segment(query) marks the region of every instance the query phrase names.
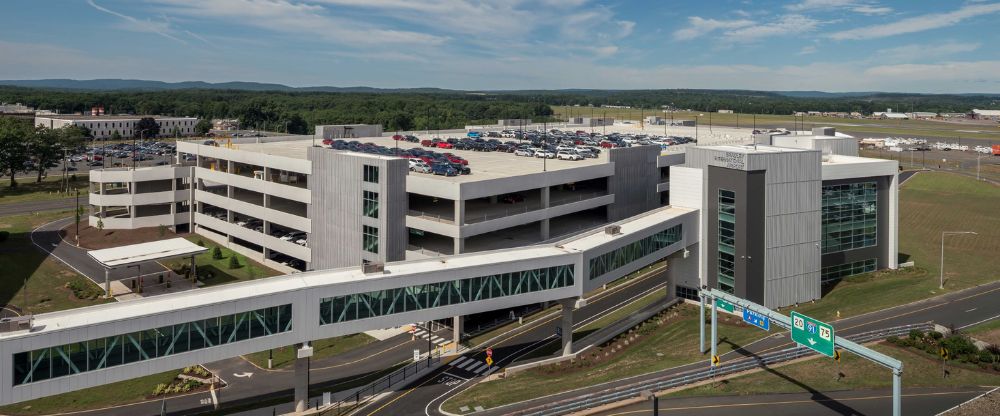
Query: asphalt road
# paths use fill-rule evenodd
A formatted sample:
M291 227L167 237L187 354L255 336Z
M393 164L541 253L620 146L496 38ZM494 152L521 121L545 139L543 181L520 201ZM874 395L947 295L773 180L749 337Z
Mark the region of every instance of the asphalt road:
M934 322L946 326L960 329L985 321L1000 318L1000 302L996 302L1000 294L1000 281L985 285L871 313L847 318L832 322L839 337L895 326L927 322ZM586 394L598 393L608 389L695 370L708 368L708 358L703 361L621 380L596 385L484 411L476 413L477 416L500 415L514 411L532 408L556 401L571 399ZM722 364L739 359L793 346L786 332L776 332L771 335L726 354L721 355ZM406 402L415 407L421 407L411 398ZM721 332L718 337L724 342L725 333ZM441 401L435 401L431 407L436 407ZM438 414L432 408L427 414Z
M492 347L496 372L512 363L525 354L552 341L558 342L554 331L559 322L560 313L552 317L527 324L529 328L523 331L503 337L466 353L419 380L413 387L393 392L380 400L360 409L355 415L439 415L437 408L441 402L463 388L473 385L484 377L485 373L476 373L468 370L474 365L464 366L460 364L471 359L481 363L485 358L485 346ZM596 319L651 290L665 290L660 287L666 281L665 271L659 270L632 282L628 287L610 289L609 291L590 297L587 305L574 311L574 327L580 327Z
M857 390L823 393L819 392L744 396L718 396L687 398L659 399L659 415L763 416L787 416L807 415L814 416L837 415L892 415L891 390ZM908 416L932 416L990 390L983 387L966 388L912 388L903 390L902 405L903 413ZM652 401L635 404L596 414L604 416L637 416L652 415Z

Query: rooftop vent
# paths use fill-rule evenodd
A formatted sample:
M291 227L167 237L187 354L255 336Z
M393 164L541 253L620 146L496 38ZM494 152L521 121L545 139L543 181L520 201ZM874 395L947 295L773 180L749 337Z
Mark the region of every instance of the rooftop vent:
M384 263L368 263L363 265L363 273L366 274L384 273Z
M612 236L621 234L621 229L620 225L611 225L606 227L605 228L605 233Z
M0 332L10 332L22 330L27 330L31 329L33 319L32 315L27 315L25 316L20 316L4 318L0 319Z

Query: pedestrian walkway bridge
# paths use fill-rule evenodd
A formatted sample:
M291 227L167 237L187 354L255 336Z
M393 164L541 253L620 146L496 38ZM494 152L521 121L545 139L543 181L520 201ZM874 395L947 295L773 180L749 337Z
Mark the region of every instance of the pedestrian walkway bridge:
M592 231L558 243L387 264L382 272L366 273L360 268L336 269L295 274L128 301L36 315L30 329L0 333L0 405L38 398L279 347L409 323L448 318L542 302L582 297L586 293L698 242L697 210L665 207L616 223L617 227Z

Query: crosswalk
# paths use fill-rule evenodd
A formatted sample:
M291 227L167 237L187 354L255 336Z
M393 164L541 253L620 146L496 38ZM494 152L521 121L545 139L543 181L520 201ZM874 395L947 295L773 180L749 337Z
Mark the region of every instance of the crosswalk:
M450 363L452 367L461 370L467 371L478 376L479 375L488 375L497 370L497 366L488 366L485 362L462 356Z
M422 328L417 327L414 331L413 334L421 338L426 340L429 338L432 343L437 346L443 346L450 343L450 340L441 337L429 332Z

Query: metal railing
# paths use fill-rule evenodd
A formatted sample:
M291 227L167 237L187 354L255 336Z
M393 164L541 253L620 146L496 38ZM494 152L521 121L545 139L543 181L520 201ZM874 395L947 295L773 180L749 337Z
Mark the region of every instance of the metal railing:
M470 215L467 210L464 223L469 224L482 222L549 208L561 205L583 201L607 195L607 191L596 191L583 194L572 195L556 199L550 199L547 207L543 207L540 202L522 203L515 207L509 208L499 212L494 212Z
M454 224L455 222L453 215L447 216L440 214L431 213L423 211L415 210L408 210L407 215L411 216L424 218L440 222Z
M425 358L405 366L359 389L353 394L318 411L317 415L346 415L367 404L378 395L405 381L411 381L417 377L420 371L440 362L441 358L440 354L432 354L430 359Z
M805 347L796 346L788 349L746 358L722 366L688 371L677 375L653 379L605 390L600 392L583 395L516 412L506 413L512 416L528 416L561 415L637 397L644 391L660 391L749 370L817 354L812 350ZM915 329L927 331L933 329L932 323L922 323L875 330L856 334L844 337L858 343L864 343L888 337L905 335Z

